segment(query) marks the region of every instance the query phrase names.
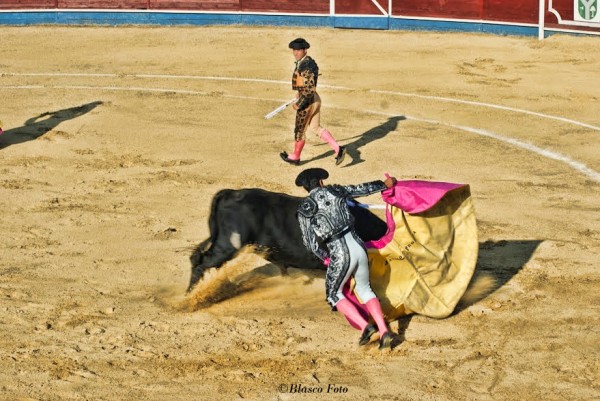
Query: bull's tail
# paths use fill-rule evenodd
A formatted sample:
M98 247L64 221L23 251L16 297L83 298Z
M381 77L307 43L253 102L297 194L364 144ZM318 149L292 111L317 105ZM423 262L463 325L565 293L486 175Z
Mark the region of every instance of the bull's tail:
M200 262L205 252L208 251L217 238L219 233L219 229L217 212L221 201L229 190L224 189L218 192L212 199L208 223L209 225L209 237L196 246L190 257L191 262L193 267L196 267Z
M209 238L202 242L199 246L200 247L206 248L206 246L215 242L218 236L219 232L218 215L217 217L219 205L222 200L231 190L225 189L221 189L213 198L211 204L209 219L208 223L209 227Z

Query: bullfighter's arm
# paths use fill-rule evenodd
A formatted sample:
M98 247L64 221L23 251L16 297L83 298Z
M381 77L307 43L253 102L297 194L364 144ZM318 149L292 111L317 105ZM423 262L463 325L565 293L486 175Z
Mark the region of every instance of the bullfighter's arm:
M321 248L317 239L316 235L310 226L310 221L306 218L299 214L298 217L300 228L302 233L302 237L305 247L315 254L318 258L324 261L329 257L328 252L327 252Z
M300 74L304 81L304 85L298 88L299 95L296 103L298 107L298 110L303 110L308 106L310 101L316 92L316 88L314 72L307 68L301 71Z
M355 197L366 196L378 192L384 191L387 187L384 182L380 180L369 182L356 185L351 185L341 186L342 190L345 192L347 197Z

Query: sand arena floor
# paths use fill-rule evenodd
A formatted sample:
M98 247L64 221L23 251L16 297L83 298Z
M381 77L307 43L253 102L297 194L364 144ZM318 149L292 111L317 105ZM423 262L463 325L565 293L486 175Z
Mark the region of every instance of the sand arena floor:
M469 34L386 32L350 30L227 27L1 27L0 32L0 116L6 132L0 139L0 400L312 400L317 399L388 400L579 400L600 398L600 244L600 40L556 35L544 40ZM496 279L491 293L443 321L417 316L391 323L404 341L392 351L380 353L374 343L359 349L357 332L325 304L323 273L290 269L287 275L255 255L244 255L204 282L204 291L221 302L195 310L185 309L190 249L207 236L208 204L220 188L256 187L302 195L292 182L300 168L282 164L278 152L291 149L293 114L289 109L268 122L261 117L293 95L288 83L293 62L287 43L298 35L307 38L322 73L319 92L324 102L322 122L350 152L343 165L335 168L331 149L310 137L303 153L304 166L328 168L333 182L354 183L376 179L388 172L399 177L470 183L478 218L480 242L478 271ZM321 395L290 393L293 385L324 391ZM381 202L375 195L366 202Z

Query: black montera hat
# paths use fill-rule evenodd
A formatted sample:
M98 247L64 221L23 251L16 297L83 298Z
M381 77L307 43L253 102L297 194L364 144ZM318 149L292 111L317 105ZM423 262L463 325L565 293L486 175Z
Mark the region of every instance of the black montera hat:
M295 50L306 49L310 48L310 45L305 39L301 38L297 38L289 43L289 48Z
M295 181L296 186L302 186L308 191L312 190L319 185L319 181L329 178L329 173L325 170L321 168L310 168L302 171L297 177Z

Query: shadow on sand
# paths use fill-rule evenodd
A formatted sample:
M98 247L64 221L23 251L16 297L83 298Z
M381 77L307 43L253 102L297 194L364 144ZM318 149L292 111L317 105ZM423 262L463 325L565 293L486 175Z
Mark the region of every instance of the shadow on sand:
M13 145L18 144L37 139L52 130L62 122L79 117L91 111L104 102L96 101L79 106L51 112L46 112L31 118L26 121L23 126L6 130L0 137L0 149Z
M463 297L452 314L456 314L482 300L508 283L525 265L531 258L538 247L543 241L539 240L502 240L498 241L487 241L479 244L478 259L474 275ZM234 291L226 291L227 295L222 297L218 302L247 291L251 291L256 283L273 276L288 275L288 269L271 263L266 263L258 268L250 268L235 280L236 284L232 287L240 287ZM300 269L311 281L316 278L325 278L325 267L323 270L307 269Z
M350 140L354 139L355 140L344 145L346 148L346 161L349 157L352 161L348 164L345 160L343 166L347 167L361 163L365 161L361 157L360 149L372 142L382 139L391 132L396 131L399 121L407 120L405 116L396 116L390 118L384 123L369 130L357 136L349 138ZM305 164L311 162L331 157L335 154L332 149L320 155L303 161L300 164Z
M538 240L502 240L498 241L487 241L479 244L479 250L476 270L466 293L457 306L453 314L457 314L474 304L484 299L508 283L531 259L537 248L544 241ZM204 296L203 302L196 302L190 310L196 310L247 292L253 291L260 287L260 282L274 276L287 275L287 269L268 263L260 267L249 269L241 275L234 281L226 280L220 282L210 296ZM414 315L410 315L397 318L398 327L393 332L392 349L401 344L405 339L405 333ZM301 269L312 281L316 278L324 279L325 275L324 270Z
M456 315L469 307L482 300L508 283L525 265L532 257L542 240L501 240L499 241L487 241L479 244L479 251L476 269L473 277L463 297L456 307L452 315ZM405 333L414 315L410 315L397 318L398 328L394 335L392 348L405 341Z
M531 258L540 244L544 241L541 240L502 240L498 241L487 241L479 244L479 251L477 265L474 275L464 296L456 307L454 314L459 313L463 310L485 298L509 282L525 265ZM480 282L485 282L487 288L477 289Z

